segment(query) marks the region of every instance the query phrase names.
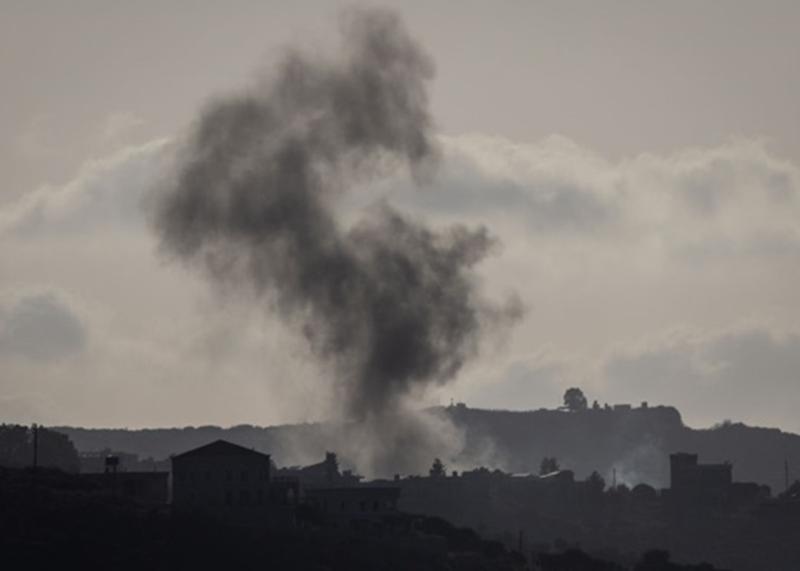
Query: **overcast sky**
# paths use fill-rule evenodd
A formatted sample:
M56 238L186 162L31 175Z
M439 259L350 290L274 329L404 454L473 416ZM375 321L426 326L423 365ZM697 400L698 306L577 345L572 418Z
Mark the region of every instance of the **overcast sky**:
M518 292L528 309L525 319L503 339L493 340L450 386L428 396L431 402L465 401L470 405L522 409L557 406L566 387L582 386L590 400L677 405L692 426L708 426L727 418L800 432L800 161L800 4L792 1L548 2L397 2L406 25L437 63L430 101L443 151L441 169L429 188L420 190L401 176L356 193L347 208L353 212L383 198L437 226L453 222L487 225L503 245L480 269L483 286L492 296ZM146 220L144 203L163 175L170 152L205 103L264 78L288 45L327 52L337 44L337 2L0 1L0 3L0 368L0 420L98 426L156 426L289 422L324 417L331 387L300 341L267 312L220 296L196 275L165 259Z

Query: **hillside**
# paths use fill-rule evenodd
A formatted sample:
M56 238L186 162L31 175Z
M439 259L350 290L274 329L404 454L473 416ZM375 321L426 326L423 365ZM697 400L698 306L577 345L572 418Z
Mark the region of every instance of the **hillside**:
M775 429L752 427L737 423L708 429L695 429L685 426L677 409L670 407L635 408L624 410L589 410L574 413L556 410L544 410L519 412L486 410L456 407L448 409L455 422L468 432L467 443L476 443L483 439L490 439L496 447L495 454L505 469L514 472L536 471L543 456L555 456L563 467L573 469L578 477L584 477L596 469L610 484L615 469L618 482L633 483L646 482L663 487L669 485L669 453L682 451L699 453L702 463L732 462L735 481L756 481L768 485L777 493L784 488L784 461L788 460L790 467L800 468L800 436Z
M800 475L800 436L773 429L730 424L710 429L695 429L685 426L678 411L671 407L658 407L570 412L558 410L508 411L474 409L459 405L454 407L431 409L430 414L446 415L464 432L466 445L458 457L449 459L452 465L467 467L482 465L514 472L537 472L543 456L555 456L562 467L572 469L580 479L596 469L610 484L615 470L617 481L631 484L647 482L657 486L667 486L669 477L668 454L678 451L697 452L701 462L732 462L736 481L753 481L771 486L774 492L782 491L784 484L784 461L788 460L793 479ZM212 426L138 430L55 427L71 438L80 452L108 448L160 459L220 438L270 453L278 465L312 463L322 458L326 449L336 448L329 437L331 426L322 424L302 424L267 427L244 425L227 428Z

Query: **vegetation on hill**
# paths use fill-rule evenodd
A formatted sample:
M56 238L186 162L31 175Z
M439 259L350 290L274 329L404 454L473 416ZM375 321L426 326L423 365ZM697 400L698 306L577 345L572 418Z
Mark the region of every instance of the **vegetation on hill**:
M77 472L79 468L79 460L78 453L73 443L67 435L61 432L40 427L35 429L13 424L0 424L0 466L18 468L30 466L34 463L34 455L38 465L44 467L58 468L67 472Z
M697 452L703 462L732 462L735 480L769 485L776 494L784 490L784 461L800 470L800 436L772 429L728 423L709 429L694 429L684 425L676 408L660 406L611 409L590 407L560 410L506 411L475 409L458 405L428 410L430 414L446 415L465 433L465 448L458 458L442 458L446 464L470 467L484 465L512 472L540 472L542 458L557 458L561 468L574 470L577 477L583 478L596 470L609 482L615 473L618 482L633 485L644 482L658 488L667 486L669 481L669 454L678 451ZM70 436L81 452L109 448L161 459L217 439L224 439L269 453L278 465L304 464L318 461L332 446L329 439L330 426L323 424L300 424L269 427L243 425L227 428L213 426L136 430L114 429L53 428ZM348 465L348 459L341 453L341 460Z

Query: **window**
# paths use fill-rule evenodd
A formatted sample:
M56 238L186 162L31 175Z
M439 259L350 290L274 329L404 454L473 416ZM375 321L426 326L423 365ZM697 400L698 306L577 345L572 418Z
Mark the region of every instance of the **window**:
M379 509L380 505L379 501L375 500L374 502L373 500L373 511L376 511L376 513Z
M249 491L245 490L241 490L239 496L239 504L243 506L251 504L250 503L250 496Z
M226 479L227 481L231 481L233 477L232 472L232 470L226 470Z
M209 481L212 479L211 471L208 471L208 469L205 473L205 478L208 482Z
M365 510L366 512L366 503L368 502L362 501L360 503L360 511L364 512Z
M246 470L242 470L244 471L241 471L241 476L240 474L241 481L247 481L248 479L248 473Z
M232 494L230 491L226 491L225 494L225 504L229 506L232 505L233 501Z

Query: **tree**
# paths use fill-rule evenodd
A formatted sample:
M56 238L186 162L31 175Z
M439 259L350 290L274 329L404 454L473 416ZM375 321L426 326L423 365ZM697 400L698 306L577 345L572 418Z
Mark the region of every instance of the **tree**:
M446 468L442 461L438 458L435 458L431 468L430 467L429 473L430 477L446 477Z
M39 427L39 451L40 465L57 468L67 472L77 473L80 469L80 463L78 453L72 441L64 434L51 430L46 429Z
M594 495L598 495L602 494L605 489L605 481L600 475L597 471L593 471L586 481L587 488L590 494Z
M58 468L68 472L78 472L80 464L78 454L72 441L65 434L39 427L38 432L38 466ZM19 468L31 466L33 462L33 431L24 426L7 424L1 424L0 429L0 466Z
M586 410L588 406L588 402L583 392L579 387L568 388L564 395L564 406L569 410L574 412Z
M559 471L560 467L556 458L554 457L544 457L540 464L540 475L544 475Z
M18 425L6 424L0 425L0 466L12 467L17 468L28 466L32 463L32 448L28 431L26 427Z

